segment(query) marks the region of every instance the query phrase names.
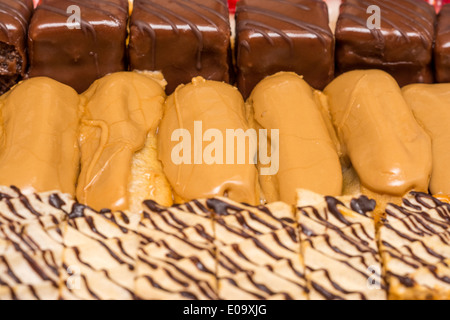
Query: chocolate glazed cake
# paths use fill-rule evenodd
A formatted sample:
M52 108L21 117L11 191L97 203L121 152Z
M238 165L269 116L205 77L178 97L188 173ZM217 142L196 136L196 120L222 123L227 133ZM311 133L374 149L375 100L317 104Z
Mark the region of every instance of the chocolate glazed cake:
M193 77L201 76L208 80L212 80L230 82L230 40L231 32L227 3L223 0L178 0L174 1L158 0L135 0L133 13L131 18L130 31L130 41L129 50L131 70L139 70L162 71L168 83L166 90L168 94L172 93L178 85L189 83Z
M9 90L26 72L27 59L26 44L26 38L29 20L33 9L33 5L32 0L0 0L0 76L0 95Z
M413 83L432 83L434 79L431 65L432 61L432 52L435 33L436 14L432 6L421 0L401 0L397 1L379 0L344 0L341 7L336 29L336 55L338 74L353 70L362 69L381 69L391 74L398 82L402 86ZM366 10L373 5L380 7L381 28L369 28L368 20L372 17Z
M45 76L50 77L72 87L80 93L84 91L97 79L107 74L126 70L126 47L128 8L128 0L42 0L40 5L36 9L30 25L28 42L30 63L29 77ZM78 6L81 16L79 21L70 12L70 6L74 9Z
M245 99L249 96L256 84L267 76L283 71L292 71L302 76L313 88L322 89L334 78L334 39L328 24L328 12L326 2L314 0L242 0L238 3L236 15L237 40L236 44L237 52L238 86Z
M438 82L450 82L450 3L449 5L444 6L440 13L438 22L436 43L435 48L435 53L436 75Z

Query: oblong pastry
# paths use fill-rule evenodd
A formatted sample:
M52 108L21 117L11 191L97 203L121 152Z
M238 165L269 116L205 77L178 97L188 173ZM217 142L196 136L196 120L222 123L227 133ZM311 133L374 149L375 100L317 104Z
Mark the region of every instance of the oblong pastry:
M166 100L164 116L159 131L158 142L159 156L164 168L165 173L172 187L180 202L216 196L226 196L235 201L255 204L259 204L259 189L256 166L248 159L253 159L250 148L244 151L238 148L238 142L231 146L231 139L227 139L227 130L242 130L244 134L249 128L245 115L244 102L242 97L236 88L224 83L206 80L201 77L196 77L187 85L182 85ZM225 159L232 155L233 151L235 156L242 151L245 155L245 160L240 165L237 159Z
M142 201L146 199L155 200L162 204L172 205L172 197L170 187L167 183L156 155L156 131L162 116L165 97L162 75L149 75L130 72L121 72L109 75L95 82L82 96L83 113L80 140L81 152L81 171L78 182L77 193L77 200L97 210L108 208L114 210L138 209Z
M344 74L333 81L324 91L328 98L329 106L332 118L343 147L344 154L348 155L361 180L362 186L373 192L395 196L403 196L410 190L427 191L432 168L431 145L430 138L417 122L410 108L407 104L396 81L385 72L376 70L355 71Z
M437 194L450 195L450 104L450 84L420 85L414 84L403 88L403 94L407 102L412 109L416 118L425 129L432 139L433 160L433 169L431 178L430 189L433 194Z
M6 94L0 98L1 127L0 146L0 185L13 185L21 189L26 194L58 190L64 193L74 195L76 182L79 166L79 149L77 140L80 122L79 101L79 96L72 88L51 79L42 77L23 81Z
M261 176L260 181L267 202L282 201L295 205L296 201L296 189L307 189L323 194L336 196L341 194L343 181L342 171L336 146L329 134L325 120L315 100L313 89L299 76L293 73L278 73L260 82L253 91L247 103L251 107L256 127L271 131L275 130L279 131L279 171L273 176ZM278 142L272 139L271 146Z

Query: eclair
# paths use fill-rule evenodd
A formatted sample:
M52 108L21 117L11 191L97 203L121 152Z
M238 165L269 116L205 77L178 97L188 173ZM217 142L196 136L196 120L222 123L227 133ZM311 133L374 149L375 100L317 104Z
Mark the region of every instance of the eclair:
M120 210L135 209L139 210L142 201L148 199L167 205L172 205L172 194L156 155L156 132L163 114L163 106L165 98L162 74L141 74L133 72L120 72L105 77L96 81L81 97L83 112L80 138L81 154L81 171L78 182L77 193L78 201L97 210L108 208L114 211Z
M158 155L163 165L164 171L172 187L178 202L217 196L225 196L238 202L243 202L255 205L259 203L259 192L258 175L254 161L255 151L251 146L255 142L251 134L247 135L249 127L246 118L243 98L237 89L225 83L214 81L209 81L197 76L190 84L179 86L171 96L166 100L165 109L158 136Z
M21 189L24 194L57 190L74 196L76 183L79 167L79 157L78 137L80 121L79 96L72 88L49 78L40 77L27 80L22 82L0 98L1 127L0 146L0 185L13 185Z
M449 165L450 161L450 133L449 129L450 125L450 84L446 84L424 85L415 84L403 88L403 94L405 99L412 109L417 120L431 137L432 141L433 163L433 168L430 185L430 190L433 194L450 195L450 169Z
M279 158L272 157L272 161L279 160L279 170L272 175L261 176L260 181L265 198L268 202L283 201L292 204L296 203L296 189L308 189L322 194L333 195L340 195L343 187L342 171L336 146L331 137L324 118L314 96L314 90L299 76L294 73L288 73L282 72L269 77L259 83L253 91L247 103L251 111L251 117L254 121L256 128L271 131L272 135L275 129L279 134L279 138L275 142L274 137L270 136L270 145L273 152L279 152Z
M424 130L417 122L411 109L403 98L401 90L396 81L387 73L377 70L355 71L344 74L333 81L324 91L328 99L329 109L342 146L344 155L348 156L361 181L362 187L378 194L400 197L413 190L427 192L432 168L431 139Z

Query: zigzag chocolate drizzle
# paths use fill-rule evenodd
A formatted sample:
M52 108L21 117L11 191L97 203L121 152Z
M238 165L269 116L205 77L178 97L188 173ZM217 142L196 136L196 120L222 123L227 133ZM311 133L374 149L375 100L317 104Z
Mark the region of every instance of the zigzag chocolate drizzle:
M382 10L381 21L398 31L405 40L409 43L411 40L410 36L398 25L393 21L387 18L387 15L395 15L401 18L401 23L416 31L422 42L424 47L428 47L433 41L433 35L430 30L434 30L434 26L429 24L429 20L415 11L408 8L397 2L380 0L375 3L365 0L361 0L356 2L343 2L341 6L341 12L345 11L345 7L351 7L361 11L362 14L366 15L367 8L372 5L378 5ZM367 28L367 20L348 13L341 13L339 20L347 19L352 21L365 28ZM377 46L384 49L385 43L385 38L382 30L376 29L369 30L380 45ZM421 1L401 0L420 6L424 14L426 14L426 4L422 5Z
M386 208L387 217L381 229L380 234L382 246L381 251L384 259L387 263L387 279L394 278L401 284L407 288L426 287L425 283L419 283L413 274L417 270L427 270L435 279L437 283L441 283L443 287L450 285L450 275L439 276L437 272L437 265L449 266L446 261L449 257L444 256L436 251L435 247L440 250L450 247L450 205L424 193L412 192L408 199L404 199L402 206L391 204ZM397 294L394 290L391 294Z
M333 197L325 197L324 204L318 207L312 206L298 208L300 235L306 270L306 276L314 292L325 299L338 300L347 299L348 295L364 300L371 299L365 292L367 279L372 275L367 270L375 265L380 265L381 259L379 255L375 237L375 224L369 213L375 209L375 203L363 195L362 197L349 200L350 205L346 205L341 201ZM347 273L355 275L354 279L362 279L354 283L362 291L345 289L346 283L332 275L333 266L339 267ZM342 209L349 210L349 206L353 209L353 216L344 215L341 211ZM318 283L312 276L323 273L322 282ZM380 281L381 291L386 289L381 280L381 275L375 275ZM312 267L314 264L321 267Z

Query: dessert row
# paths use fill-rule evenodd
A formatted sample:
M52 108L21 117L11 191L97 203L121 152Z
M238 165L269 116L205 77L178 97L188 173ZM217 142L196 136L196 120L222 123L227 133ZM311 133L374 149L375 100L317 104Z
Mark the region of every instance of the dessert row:
M162 71L168 83L166 91L170 95L179 84L186 84L197 75L206 79L234 83L235 78L239 89L246 99L257 83L267 76L282 71L291 71L301 75L316 89L322 89L338 74L357 69L379 69L387 71L403 86L412 83L450 82L450 6L443 7L438 20L432 6L421 0L400 0L395 2L384 0L343 0L335 36L329 27L327 3L317 0L241 0L237 5L235 51L233 56L230 43L231 30L226 0L183 0L173 1L151 0L136 0L131 9L127 0L81 0L74 3L68 0L42 0L33 13L32 0L1 0L0 24L3 32L0 36L1 93L5 92L21 77L47 76L71 86L79 93L83 92L96 80L109 73L130 70ZM369 6L378 8L379 16L367 13Z
M72 88L49 78L41 77L24 80L0 98L1 127L0 170L0 185L19 187L26 194L56 190L69 194L96 210L107 208L114 210L139 209L143 200L149 199L168 206L197 199L221 196L252 205L282 201L292 205L296 203L296 189L304 189L331 196L361 194L401 197L411 191L450 195L450 174L448 146L450 142L450 84L414 84L401 89L390 75L380 70L351 71L338 77L321 92L313 89L303 78L294 73L282 72L266 78L258 84L246 103L237 88L228 84L196 77L188 85L181 85L168 98L164 91L165 81L160 73L119 72L108 75L98 80L80 96Z
M280 300L373 300L396 299L450 299L450 205L426 194L412 193L397 204L391 203L379 210L384 218L382 225L376 229L374 221L376 202L364 196L348 197L327 197L300 190L296 208L280 203L255 207L234 202L223 198L201 199L169 208L161 206L152 201L146 201L143 211L114 213L105 210L98 212L74 202L69 196L59 193L43 193L26 196L18 189L0 188L0 300L64 300L155 299L210 300L214 299L237 300L275 299Z

